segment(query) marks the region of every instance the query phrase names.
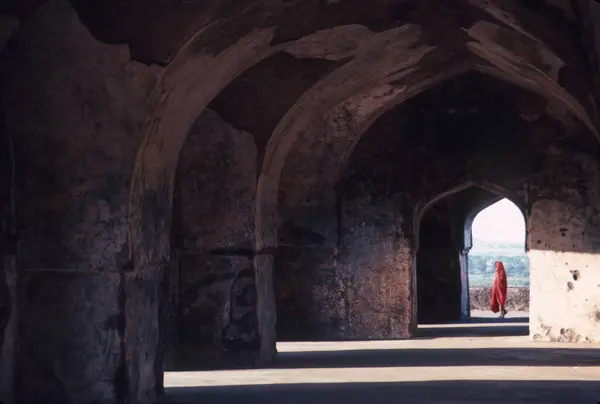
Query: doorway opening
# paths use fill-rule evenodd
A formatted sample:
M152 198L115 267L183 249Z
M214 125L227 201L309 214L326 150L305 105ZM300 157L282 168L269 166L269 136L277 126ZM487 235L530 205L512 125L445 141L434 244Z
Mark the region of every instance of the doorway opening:
M498 316L490 311L490 294L495 274L494 265L496 261L502 261L506 272L508 287L506 308L509 312L505 319L527 318L529 311L529 259L526 252L526 228L524 216L519 208L512 202L505 198L491 205L477 213L472 222L470 228L472 246L468 254L468 278L470 319L478 319Z
M484 188L475 184L459 187L436 198L423 209L418 221L418 247L416 261L418 335L436 336L463 335L483 336L528 335L529 280L529 262L525 249L526 230L525 217L520 208L492 186ZM503 261L507 274L509 287L507 309L512 313L501 320L490 310L490 296L494 275L494 264L496 260Z

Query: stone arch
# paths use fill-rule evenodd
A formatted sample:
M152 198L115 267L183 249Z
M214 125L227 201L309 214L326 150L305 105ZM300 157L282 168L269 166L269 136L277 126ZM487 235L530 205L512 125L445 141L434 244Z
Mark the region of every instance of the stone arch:
M266 28L251 32L223 50L215 52L210 50L210 42L224 32L217 30L201 30L181 48L169 66L164 70L149 100L149 115L142 129L142 136L136 159L130 187L129 204L129 234L130 258L135 269L153 273L160 277L161 270L167 263L170 253L170 221L176 168L180 152L189 131L198 117L214 97L240 73L272 54L275 50L270 44L274 34L274 28ZM260 358L273 358L275 346L267 342L269 338L262 338ZM154 310L153 333L158 333L158 309L154 303L149 305ZM266 322L260 316L263 311L259 310L259 331L261 336L266 333L261 325ZM263 304L260 299L263 295L259 294L259 305Z
M410 37L415 42L419 32L416 27L406 26L402 32L409 44L393 47L388 45L388 54L404 53L404 63L393 69L384 65L390 61L383 59L377 60L377 70L371 69L372 75L360 81L352 75L353 68L347 65L327 77L307 91L280 121L269 142L258 187L257 218L266 224L265 229L275 229L276 217L267 213L275 211L272 206L276 205L281 172L290 151L301 134L314 134L319 129L325 115L337 106L342 114L348 106L343 103L355 97L359 100L369 87L390 85L392 92L396 91L400 94L394 101L385 103L367 114L360 124L351 124L348 133L353 136L352 145L376 118L386 110L428 88L424 83L437 77L432 73L441 66L453 72L449 77L471 70L514 84L522 88L538 94L550 102L556 103L576 117L597 137L598 133L594 122L595 114L585 99L579 100L559 83L559 71L565 63L549 47L529 33L522 39L523 29L511 23L508 27L486 21L479 21L468 32L467 52L457 59L467 64L466 69L457 62L453 63L454 53L447 54L441 46L410 45ZM530 42L543 56L544 63L536 56L530 57L521 49L494 41L499 33ZM275 233L263 233L258 235L264 245L275 245L277 237ZM355 60L356 69L366 67Z
M179 154L189 130L198 116L219 93L242 72L279 51L291 47L302 40L271 44L275 40L276 26L251 30L244 36L238 36L234 21L229 24L221 22L207 26L199 31L181 47L171 62L162 72L149 100L148 116L141 130L141 137L131 180L129 199L129 254L133 269L158 274L169 258L169 232L174 178ZM261 357L265 359L272 358L275 351L274 337L270 337L273 319L262 318L273 304L269 299L270 272L263 273L261 268L268 268L270 264L257 262L255 266L257 286L266 290L258 292L259 320L261 339ZM232 30L238 40L217 50L212 43L220 43L217 38L224 37L227 30ZM260 252L264 245L258 241L255 250ZM256 256L255 260L269 260L268 256ZM390 30L384 38L388 39L396 30ZM257 229L265 227L260 220ZM323 43L316 48L323 49ZM361 63L367 62L363 56Z
M491 191L488 187L480 187L498 196L499 199L488 200L474 206L467 215L465 222L465 238L464 249L469 250L473 247L472 240L472 225L475 219L481 212L494 204L503 198L507 199L512 203L516 205L523 216L525 223L525 231L527 235L527 228L528 230L527 221L527 212L524 206L516 203L511 196L506 196L504 192L499 193ZM527 236L525 239L525 250L528 251Z
M129 196L129 254L134 270L160 271L169 257L169 232L174 178L179 154L189 130L200 113L205 109L212 99L241 73L268 57L279 51L293 46L294 41L272 45L275 35L275 26L254 30L223 49L215 51L211 46L218 36L223 36L227 26L221 30L211 26L197 32L178 52L173 60L162 73L149 100L148 117L141 130L141 140L135 161ZM261 358L272 358L275 351L274 338L269 337L273 319L260 318L270 310L258 308L261 339ZM257 287L267 289L258 293L258 307L273 307L272 302L262 300L269 299L270 272L263 273L260 268L268 268L268 264L256 263ZM265 228L257 214L257 229ZM258 241L255 250L261 251L264 244ZM255 260L270 259L258 255ZM391 30L384 39L396 32ZM361 63L367 62L363 56Z
M263 229L257 228L257 241L262 247L276 245L278 241L277 228L281 176L284 166L290 162L288 152L299 149L301 140L313 145L323 140L320 131L335 131L338 125L342 127L338 135L349 140L342 151L327 152L327 157L334 157L335 175L343 171L344 163L363 134L379 116L400 103L444 80L471 71L475 71L511 84L539 95L550 103L559 105L582 122L592 133L596 135L593 112L584 98L577 98L577 92L561 86L558 75L559 67L542 63L535 57L530 57L520 49L504 43L499 44L490 39L490 31L496 30L513 37L523 35L523 29L507 24L510 28L503 26L504 20L500 25L487 22L476 25L472 32L467 52L449 53L442 46L420 49L418 45L413 48L423 52L423 56L416 56L416 63L406 68L403 75L394 70L392 79L386 80L385 62L378 60L375 76L383 77L379 84L359 83L347 72L349 78L347 84L338 75L341 69L326 77L306 92L281 120L269 141L257 192L256 222L261 224ZM529 33L525 37L541 52L559 65L563 62L548 46ZM355 111L362 108L364 115L356 119ZM323 168L316 163L312 163L315 172ZM435 77L435 70L443 70L444 74ZM390 52L401 52L402 48L390 48ZM486 46L493 47L493 51L483 52ZM287 178L288 183L293 184L294 180ZM328 170L332 162L326 162ZM430 79L435 83L426 83ZM344 122L343 117L350 117ZM327 91L329 87L336 90Z
M527 214L526 201L527 195L518 193L496 184L490 182L477 180L466 180L456 185L438 189L425 198L415 206L413 214L413 246L415 254L419 250L420 222L429 209L438 202L449 196L453 195L470 188L477 187L503 198L507 198L517 206L522 213L527 223ZM481 211L491 204L486 202L481 205L477 205L472 208L468 214L466 220L472 222L477 215Z
M461 277L464 292L462 296L463 303L461 320L467 320L471 318L471 301L473 296L471 291L472 285L469 278L469 261L468 256L473 246L472 226L475 219L478 215L489 207L500 201L504 198L514 204L518 209L523 219L523 233L524 231L523 246L524 250L529 260L529 248L528 241L529 225L530 219L523 207L516 204L512 199L508 198L501 194L497 194L496 198L488 200L474 206L466 216L464 224L464 247L461 253ZM517 305L522 310L522 304L526 303L525 307L529 307L529 289L525 290L518 288L515 294ZM479 300L477 296L477 291L474 299ZM484 295L486 299L490 296ZM509 298L510 302L514 298Z
M464 227L464 244L463 246L464 250L469 251L473 247L472 234L472 225L476 216L484 210L498 201L502 197L498 195L497 198L491 199L483 202L474 206L466 217Z
M210 26L199 31L180 49L172 61L163 72L150 97L148 118L143 126L140 146L135 161L129 196L130 257L135 270L156 270L165 265L169 255L169 231L174 175L180 151L187 134L196 119L214 97L241 73L278 51L294 46L294 41L272 45L275 35L275 26L251 31L232 44L216 51L211 45L219 37L224 36L224 30L236 28L226 25L220 28L216 26ZM264 286L268 291L259 294L259 306L271 306L271 302L261 301L269 298L270 276L268 272L264 274L259 269L268 265L255 264L258 287ZM263 338L262 357L273 357L274 339L268 339L271 320L259 318ZM267 226L257 214L257 251L261 251L265 245L260 240L261 229ZM344 77L344 71L352 71L354 65L369 65L369 60L364 53L360 59L337 75ZM379 43L388 41L398 30L390 30L378 37ZM259 315L269 311L259 309ZM269 259L257 256L256 260ZM323 43L316 48L323 49Z
M54 52L61 44L45 33L55 28L70 28L70 24L56 24L59 12L44 19L45 28L31 38L41 38L43 53L58 62L59 69L41 61L40 70L53 71L51 80L44 74L35 75L51 98L40 97L41 91L28 91L36 102L23 102L29 110L11 118L31 126L33 137L51 132L80 141L68 150L58 143L51 154L42 147L26 161L39 166L39 172L76 184L62 189L51 183L38 195L49 205L47 197L72 191L68 202L44 211L30 204L35 217L48 215L48 233L39 238L85 248L69 256L52 244L28 243L30 251L44 247L51 253L32 266L40 269L27 282L37 287L25 315L29 336L21 339L28 346L50 353L43 362L27 361L19 379L36 381L30 375L38 372L40 378L29 394L33 402L42 397L61 397L56 401L128 400L132 402L150 401L159 385L160 356L157 352L157 296L161 270L168 256L168 234L173 178L181 146L190 126L213 96L245 69L288 45L278 43L318 27L339 25L324 21L338 10L325 5L330 14L314 23L292 22L293 27L270 27L287 22L278 14L283 5L252 5L233 12L230 4L209 5L187 13L202 28L179 52L173 62L164 69L144 66L131 60L134 46L98 44L87 39L84 24L64 37L82 45ZM284 137L292 129L281 150L277 145L281 138L273 140L274 152L282 162L288 161L286 148L293 148L297 133L308 128L334 105L374 86L392 87L407 96L405 84L419 81L418 61L434 69L458 56L470 67L531 87L543 89L548 97L564 101L565 108L589 125L594 123L580 97L561 90L553 62L548 70L533 61L530 69L522 63L520 52L505 52L488 41L496 28L484 23L475 32L468 54L462 47L457 55L445 46L434 47L418 24L368 34L363 43L351 52L317 53L336 59L342 66L303 96L276 132ZM253 254L260 253L253 265L262 290L262 345L265 358L274 353L269 306L270 273L269 234L276 229L270 216L277 206L268 199L254 208L259 225ZM357 6L360 2L327 2L347 5L342 21L370 20L359 13L365 9L384 16L373 24L391 26L383 7ZM92 90L104 94L105 85L111 89L109 98L96 99L97 105L87 105L87 97L75 86L89 80ZM501 21L500 30L524 34L531 44L542 43L501 14L489 12ZM147 90L153 86L159 69L161 76L150 101L150 115L142 126L138 115L145 116ZM265 177L270 186L279 187L279 174L268 157ZM67 122L81 106L96 116L82 116L81 122ZM47 370L58 365L67 371L62 380ZM570 207L551 205L546 212L561 209L569 221ZM111 344L107 352L97 343L99 334ZM16 87L34 71L25 71L10 87ZM563 329L560 319L548 314L556 331ZM539 239L541 244L556 249L556 239ZM65 335L63 324L74 325L79 332ZM543 203L531 207L544 220ZM192 24L181 24L185 35L195 31ZM489 9L491 2L471 1L476 6ZM92 368L109 376L96 377L85 370ZM130 134L139 125L143 132L138 139ZM116 24L130 27L131 34L143 37L131 24ZM80 77L80 68L93 70L88 77ZM375 112L364 122L365 127L378 117ZM570 231L575 234L581 223L573 221ZM589 217L584 209L579 209L577 219ZM121 102L136 109L126 114ZM80 226L73 226L85 213L86 221ZM316 101L314 110L302 106ZM302 3L301 7L314 7L314 2ZM101 254L93 254L94 250L106 246ZM289 51L301 58L301 52L297 49ZM544 225L558 227L560 220ZM406 52L415 59L406 63ZM60 165L60 176L51 170ZM377 72L371 77L362 77L372 71ZM247 12L251 18L237 18ZM135 167L131 163L138 151ZM96 60L96 51L104 55ZM57 163L52 155L61 155Z
M465 180L453 186L442 187L432 192L415 206L413 216L413 258L412 275L415 280L425 275L419 271L420 259L416 258L425 252L425 257L429 256L429 252L420 250L422 237L421 230L423 219L432 208L441 201L469 190L478 189L488 192L491 197L468 206L468 211L459 213L460 224L454 224L460 227L462 234L459 239L448 259L460 273L460 280L457 272L455 277L450 276L450 279L455 279L454 285L460 286L460 317L450 317L455 321L459 320L466 321L470 318L470 299L468 273L468 254L472 246L472 224L475 217L484 209L501 199L506 198L516 205L523 216L526 230L528 221L526 202L527 195L507 188L491 182L478 180ZM415 295L419 297L417 301L421 299L420 294L432 286L420 287L418 281L413 285ZM442 307L455 307L458 311L458 305L448 303ZM412 308L415 314L420 311L418 304ZM450 294L447 299L457 294ZM451 300L458 304L458 300ZM456 282L460 281L460 285Z
M391 84L405 91L405 86L423 81L420 77L424 70L433 69L459 58L471 68L517 84L558 102L595 132L593 121L582 104L558 83L556 65L561 58L552 58L549 67L524 55L522 51L497 44L494 40L498 34L522 35L521 31L505 23L474 24L475 29L469 33L468 51L456 52L443 46L430 45L420 25L408 24L371 35L355 49L348 61L305 92L280 121L269 140L257 188L254 270L257 282L262 357L273 357L275 350L273 330L274 319L269 309L272 305L269 247L277 245L277 197L281 171L289 153L301 132L309 131L322 115L347 99L372 87ZM178 156L187 132L198 115L219 92L239 74L276 51L286 49L290 44L271 45L275 35L275 27L256 29L238 39L235 43L216 51L207 44L223 31L211 26L200 31L180 49L175 58L163 73L150 100L150 113L142 131L141 145L136 158L129 199L130 255L134 269L158 270L168 257L168 233L174 174ZM536 49L549 50L531 35L525 35L525 40L535 44Z
M154 262L162 262L168 255L164 229L168 229L168 223L158 222L150 216L157 213L164 217L168 217L172 196L172 186L177 159L186 136L195 120L213 98L230 82L243 71L272 53L269 43L273 37L273 29L256 30L216 55L207 51L198 53L195 48L200 47L210 40L200 32L181 49L173 61L163 73L151 96L148 119L143 128L141 145L138 151L132 179L130 198L130 255L135 258L137 268ZM148 232L152 233L156 239L146 240Z
M142 130L141 145L138 150L132 178L129 202L130 252L133 267L137 270L146 268L152 271L159 271L169 256L169 239L170 213L175 169L180 150L186 135L197 116L219 92L239 74L268 56L291 45L283 43L273 47L270 43L274 39L275 28L265 28L251 32L217 54L206 47L216 35L223 35L220 30L203 29L182 47L172 62L163 72L150 98L148 118ZM413 59L405 60L403 52L386 52L386 46L401 49L412 46L420 38L419 26L405 26L377 34L355 52L359 55L330 75L330 80L343 82L347 77L373 65L377 61L388 60L382 74L389 79L395 79L410 73L410 69L396 72L395 62L409 65L421 57L429 48L423 45L418 48ZM268 208L258 203L256 213L256 250L261 251L265 245L263 229L267 229L275 223L264 218L261 212L270 212L266 217L274 217L275 203ZM256 263L255 267L258 287L267 289L263 293L259 290L258 306L267 307L272 306L272 302L262 301L269 298L270 272L263 273L261 268L268 268L269 264ZM268 338L273 320L259 318L261 330L263 356L270 357L274 351L274 338ZM405 33L398 41L391 40L401 32ZM383 77L376 77L367 87L380 81ZM268 310L259 309L259 315L267 315ZM347 90L340 100L350 95ZM258 256L257 260L269 259Z
M219 52L214 52L208 44L223 32L210 27L200 31L181 48L175 58L163 72L150 98L148 118L143 126L140 146L136 158L131 182L129 200L129 242L131 265L135 271L147 272L150 277L159 277L169 257L169 233L174 177L180 151L187 134L197 117L214 97L239 74L276 52L290 46L294 42L271 45L275 32L274 27L255 30ZM271 222L265 222L258 213L256 219L256 251L254 267L258 293L258 311L259 333L261 337L261 358L268 360L275 355L274 322L270 308L274 306L271 290L270 256L261 254L264 246L261 229L268 227ZM364 54L336 75L344 78L348 71L355 71L358 66L368 66L372 61ZM397 30L393 29L378 37L376 43L384 43L396 34ZM153 321L149 334L157 333L158 324ZM147 301L149 310L156 310L154 303ZM139 296L152 300L152 293ZM367 46L368 50L375 48L381 53L384 49ZM133 335L129 338L134 341L142 337ZM268 210L259 205L256 212ZM402 71L397 77L407 73ZM383 54L380 58L390 57ZM130 355L139 355L135 351Z
M377 119L401 103L443 82L447 79L469 72L470 63L463 61L450 61L441 72L432 70L424 70L416 84L410 87L406 87L393 84L384 84L364 91L340 103L312 126L310 131L305 131L297 141L298 146L293 149L286 163L282 173L281 186L287 190L296 191L303 194L307 193L307 187L303 180L310 178L314 178L323 183L327 183L334 187L343 174L349 159L358 143L366 132ZM321 150L314 150L319 142L328 143L327 152L319 154ZM287 195L292 199L299 199L303 195ZM302 165L302 169L295 171L291 168ZM295 163L294 158L303 163ZM305 158L307 154L311 155L310 159Z

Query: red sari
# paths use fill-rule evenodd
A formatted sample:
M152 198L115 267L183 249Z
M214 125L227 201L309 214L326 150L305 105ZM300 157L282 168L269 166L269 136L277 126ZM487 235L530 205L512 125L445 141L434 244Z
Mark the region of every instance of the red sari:
M495 266L495 277L491 292L490 307L491 311L495 313L499 312L501 308L504 308L506 302L507 294L507 280L505 270L502 261L496 261Z

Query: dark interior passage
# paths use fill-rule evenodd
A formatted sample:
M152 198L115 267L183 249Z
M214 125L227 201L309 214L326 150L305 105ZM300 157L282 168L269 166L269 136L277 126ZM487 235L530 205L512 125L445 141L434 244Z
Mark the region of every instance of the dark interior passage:
M417 256L417 273L418 323L423 324L457 322L461 320L461 292L463 287L461 283L460 250L461 239L456 237L460 232L455 231L455 226L460 224L454 222L449 204L442 201L437 204L426 213L421 223L419 250Z

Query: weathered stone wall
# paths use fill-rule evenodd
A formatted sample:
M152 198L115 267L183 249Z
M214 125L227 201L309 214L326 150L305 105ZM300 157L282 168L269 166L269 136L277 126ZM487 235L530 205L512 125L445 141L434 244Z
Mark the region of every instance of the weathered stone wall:
M275 262L273 278L277 304L277 339L282 340L323 340L344 338L348 331L348 292L346 282L340 270L341 246L341 225L343 221L342 196L335 187L335 181L331 173L335 166L335 154L339 152L339 145L328 141L327 130L333 130L323 121L314 132L306 135L310 138L316 137L323 141L323 150L330 158L306 160L303 153L293 154L286 164L279 200L279 246ZM299 141L299 147L307 146Z
M316 205L312 210L312 216L308 215L309 209L305 209L301 227L287 223L282 232L282 246L276 262L275 289L278 300L278 338L285 340L314 340L359 338L363 339L380 338L403 338L408 336L407 314L409 304L410 277L406 274L411 270L412 260L408 243L403 234L400 214L396 209L399 201L392 197L342 194L338 203L321 210Z
M145 117L145 102L156 79L157 70L130 60L127 47L103 44L95 39L81 22L68 1L53 0L37 10L12 40L2 59L2 103L7 132L14 138L16 151L18 224L22 238L18 258L20 281L19 318L18 403L115 402L126 397L143 401L155 395L155 333L158 316L153 317L155 291L147 280L153 276L158 279L159 270L142 274L130 272L127 217L128 187L138 140L136 133Z
M9 404L14 403L14 391L17 345L17 289L15 215L13 202L15 170L13 163L14 159L11 140L4 125L0 123L0 401ZM16 18L0 14L0 58L7 42L19 27L19 22Z
M274 284L277 300L277 337L279 341L305 341L332 340L344 338L347 329L346 312L346 288L339 279L339 258L338 249L317 246L307 248L295 247L283 248L277 255L275 263Z
M15 376L17 353L17 343L18 339L17 326L17 275L14 252L7 251L8 235L7 236L8 229L4 228L0 233L4 239L1 241L0 250L0 400L8 404L14 403Z
M245 352L250 363L259 345L256 314L256 292L251 258L254 244L254 202L256 178L256 147L252 134L234 129L211 110L206 110L197 120L186 141L180 158L175 190L173 237L178 259L171 283L176 284L173 310L177 312L176 326L177 334L174 342L174 368L204 368L228 366L233 359L240 359L240 354Z
M600 302L599 297L600 282L599 261L600 235L598 224L600 220L600 172L596 156L582 153L568 153L564 150L555 150L547 159L562 168L553 176L556 186L551 194L549 189L536 189L540 196L532 205L529 229L531 287L531 335L534 339L579 342L600 342ZM576 180L572 173L578 173Z
M14 200L15 172L13 164L14 158L12 151L12 142L6 135L4 127L0 127L0 185L0 225L0 401L10 404L14 403L15 375L18 333L17 332L17 315L18 311L17 296L17 274L16 261L17 245Z
M282 340L322 340L343 338L347 330L347 288L340 276L340 225L343 214L340 201L331 183L314 190L308 177L304 189L306 195L293 206L280 206L280 215L279 246L275 261L273 279L277 302L277 339ZM294 169L312 171L310 168L315 162L303 167L295 160L290 166Z
M386 0L359 6L354 2L276 2L264 7L235 7L213 0L204 7L115 2L74 2L49 0L27 10L28 19L10 45L10 57L2 62L1 105L17 150L19 223L23 238L18 264L22 276L19 368L20 402L147 402L160 390L164 341L169 339L168 327L189 316L176 338L203 341L198 361L204 361L211 345L219 352L252 346L252 271L256 282L262 358L271 359L275 352L271 285L278 179L290 150L314 135L324 113L335 110L329 117L353 116L323 133L341 138L334 146L319 136L298 163L318 155L309 175L320 198L285 209L281 228L291 234L278 253L278 278L285 292L291 283L300 286L281 310L280 326L287 328L299 317L309 336L380 338L409 336L415 317L414 247L418 240L413 214L433 196L466 181L490 181L527 202L535 232L553 228L539 237L540 245L564 255L539 255L559 270L558 258L575 253L567 248L571 240L586 253L594 251L595 196L586 191L572 178L586 178L590 168L567 167L569 181L555 180L564 167L544 160L550 145L560 136L562 150L572 150L570 141L583 150L593 150L561 130L571 124L573 114L592 129L597 115L572 36L555 27L569 29L571 22L540 15L514 2L473 2L448 15L444 2L425 2L405 9ZM258 153L246 133L235 131L243 142L228 145L265 161L258 183L255 213L251 197L257 173L233 181L233 174L248 174L254 166L243 157L245 172L226 166L226 180L217 184L215 167L225 167L211 155L196 163L212 175L205 193L216 193L199 199L183 186L181 208L194 207L179 219L194 247L175 241L177 263L168 263L172 184L179 151L194 119L236 76L240 80L222 100L219 109L241 118L235 126L260 129ZM346 159L365 128L385 110L453 76L474 69L488 77L465 86L458 80L408 109L396 109L369 132L351 160ZM523 112L520 102L531 100L522 94L500 103L506 84L494 89L492 77L518 83L566 107L548 112L546 100ZM582 288L573 283L574 317L580 322L596 301L588 283ZM563 239L553 237L560 220L545 225L545 215L555 213L570 223ZM540 312L543 325L574 330L556 313ZM242 80L242 71L276 53L282 52ZM165 70L131 61L135 60L172 62ZM272 90L259 78L281 74ZM313 173L330 170L321 189ZM583 242L569 234L585 223ZM176 281L184 281L186 295L176 296ZM574 334L590 339L596 330L592 327ZM175 302L186 307L174 316L168 307ZM538 118L546 123L536 134L530 130ZM260 101L241 112L255 93ZM146 107L151 93L152 111ZM320 164L331 155L331 164ZM437 100L451 100L440 107Z
M408 329L410 298L412 261L411 250L408 240L404 237L402 218L397 209L399 200L391 196L385 198L380 196L371 198L349 198L344 205L344 215L342 219L342 246L340 254L340 269L348 289L348 336L362 339L381 338L408 338Z

